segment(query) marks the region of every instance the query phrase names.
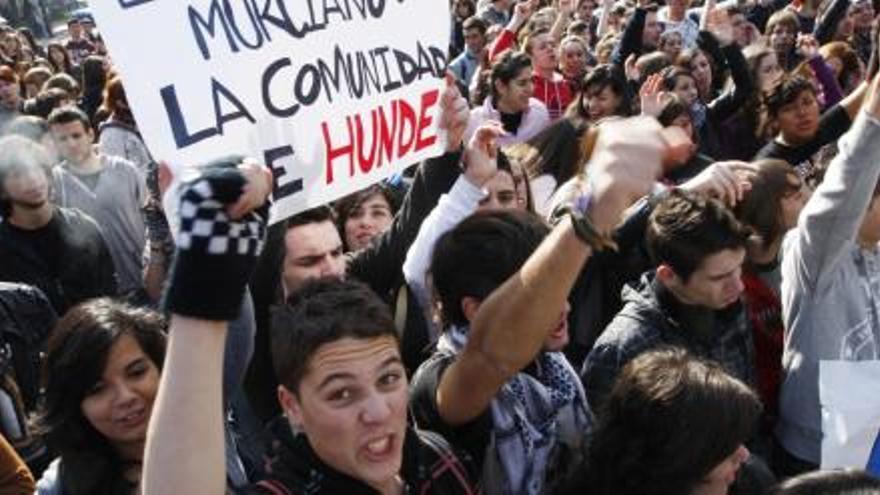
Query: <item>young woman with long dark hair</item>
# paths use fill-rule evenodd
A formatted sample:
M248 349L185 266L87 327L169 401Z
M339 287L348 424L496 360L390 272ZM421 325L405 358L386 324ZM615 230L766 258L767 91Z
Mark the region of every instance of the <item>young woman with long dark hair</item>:
M71 74L73 71L73 65L69 54L62 44L56 43L50 43L47 47L47 58L53 69L54 73L64 73Z
M165 354L165 322L159 314L146 309L138 309L107 299L96 299L72 308L59 322L49 340L46 373L46 402L40 421L50 446L59 454L38 484L38 494L134 494L140 481L141 467L147 428L159 383L160 372Z

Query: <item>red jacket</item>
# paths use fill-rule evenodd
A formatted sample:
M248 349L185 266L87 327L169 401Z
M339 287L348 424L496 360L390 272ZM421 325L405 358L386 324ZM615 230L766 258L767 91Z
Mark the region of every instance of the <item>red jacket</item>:
M781 311L781 303L778 296L757 274L746 268L743 272L742 279L745 287L744 296L752 329L757 373L757 391L765 406L765 416L774 421L778 414L778 399L782 377L782 356L784 341L784 329Z
M570 84L559 72L554 72L552 81L533 72L534 93L533 97L542 102L547 108L551 121L560 118L574 98ZM514 47L515 35L512 31L504 29L497 37L490 49L489 56L490 62L494 61L497 56L506 50Z

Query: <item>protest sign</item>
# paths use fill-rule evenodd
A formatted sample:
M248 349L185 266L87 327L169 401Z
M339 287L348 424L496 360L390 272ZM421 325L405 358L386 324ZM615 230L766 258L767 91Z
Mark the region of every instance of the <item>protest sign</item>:
M827 469L844 467L866 469L876 475L880 475L880 449L878 443L878 434L880 434L880 397L876 394L870 393L864 394L854 393L854 385L863 390L873 390L880 386L880 361L834 361L824 360L820 362L819 387L822 412L822 429L823 435L821 468Z
M443 150L442 136L438 136L439 105L449 37L448 14L448 0L103 0L94 4L96 21L125 84L127 95L141 132L154 157L175 167L202 163L228 154L245 154L261 160L274 171L273 222L364 187Z

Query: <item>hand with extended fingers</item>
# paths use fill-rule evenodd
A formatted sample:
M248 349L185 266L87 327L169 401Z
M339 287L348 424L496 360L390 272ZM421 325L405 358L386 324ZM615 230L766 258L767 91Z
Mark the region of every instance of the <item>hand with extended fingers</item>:
M447 84L440 101L441 113L439 125L439 128L446 131L447 141L446 151L451 152L458 151L461 147L464 134L466 130L470 113L466 99L460 93L456 85L454 76L447 71L445 80Z
M641 114L647 116L654 117L658 117L669 102L673 98L671 93L663 91L663 77L659 74L653 74L649 76L641 87L639 92L641 109Z
M698 175L678 187L682 189L698 192L717 199L732 208L743 199L744 195L751 189L752 185L751 181L757 173L757 167L750 163L738 161L724 161L715 163L705 169Z
M533 13L537 10L538 6L537 0L528 0L517 3L507 29L514 31L518 31L520 27L524 25L531 17Z
M641 76L640 70L637 64L637 58L638 58L636 54L632 54L628 56L624 63L624 68L625 76L628 81L639 81Z
M488 121L478 128L467 145L464 158L464 174L466 179L477 187L481 187L494 176L497 170L497 153L498 147L497 140L506 134L500 122Z

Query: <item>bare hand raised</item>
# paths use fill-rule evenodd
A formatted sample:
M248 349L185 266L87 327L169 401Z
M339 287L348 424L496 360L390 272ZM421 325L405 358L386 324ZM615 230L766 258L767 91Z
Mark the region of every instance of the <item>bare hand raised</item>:
M757 167L750 163L738 161L715 162L699 174L681 185L680 188L704 194L717 199L732 207L742 200L744 196L752 187L751 180L757 173Z
M454 76L451 73L447 72L445 77L446 87L441 97L440 103L441 113L439 127L446 131L447 141L446 152L454 152L459 150L462 144L463 137L467 127L469 116L469 108L467 102L461 95L456 85Z
M243 188L243 191L237 202L227 208L227 212L234 221L242 218L247 214L260 207L266 202L273 190L274 182L272 173L267 167L260 164L255 160L248 158L238 165L238 169L243 175L247 181Z
M642 115L654 117L658 117L672 97L671 93L662 90L663 78L660 74L651 74L641 87L639 92Z
M501 124L490 120L477 129L467 146L464 159L464 174L468 181L477 187L481 187L494 176L497 170L497 139L506 134Z
M587 169L594 202L590 212L592 222L600 232L609 233L618 223L624 210L637 200L649 193L661 172L664 159L683 146L690 146L690 142L682 130L676 127L665 129L653 118L637 117L628 119L608 122L601 126L595 150Z

